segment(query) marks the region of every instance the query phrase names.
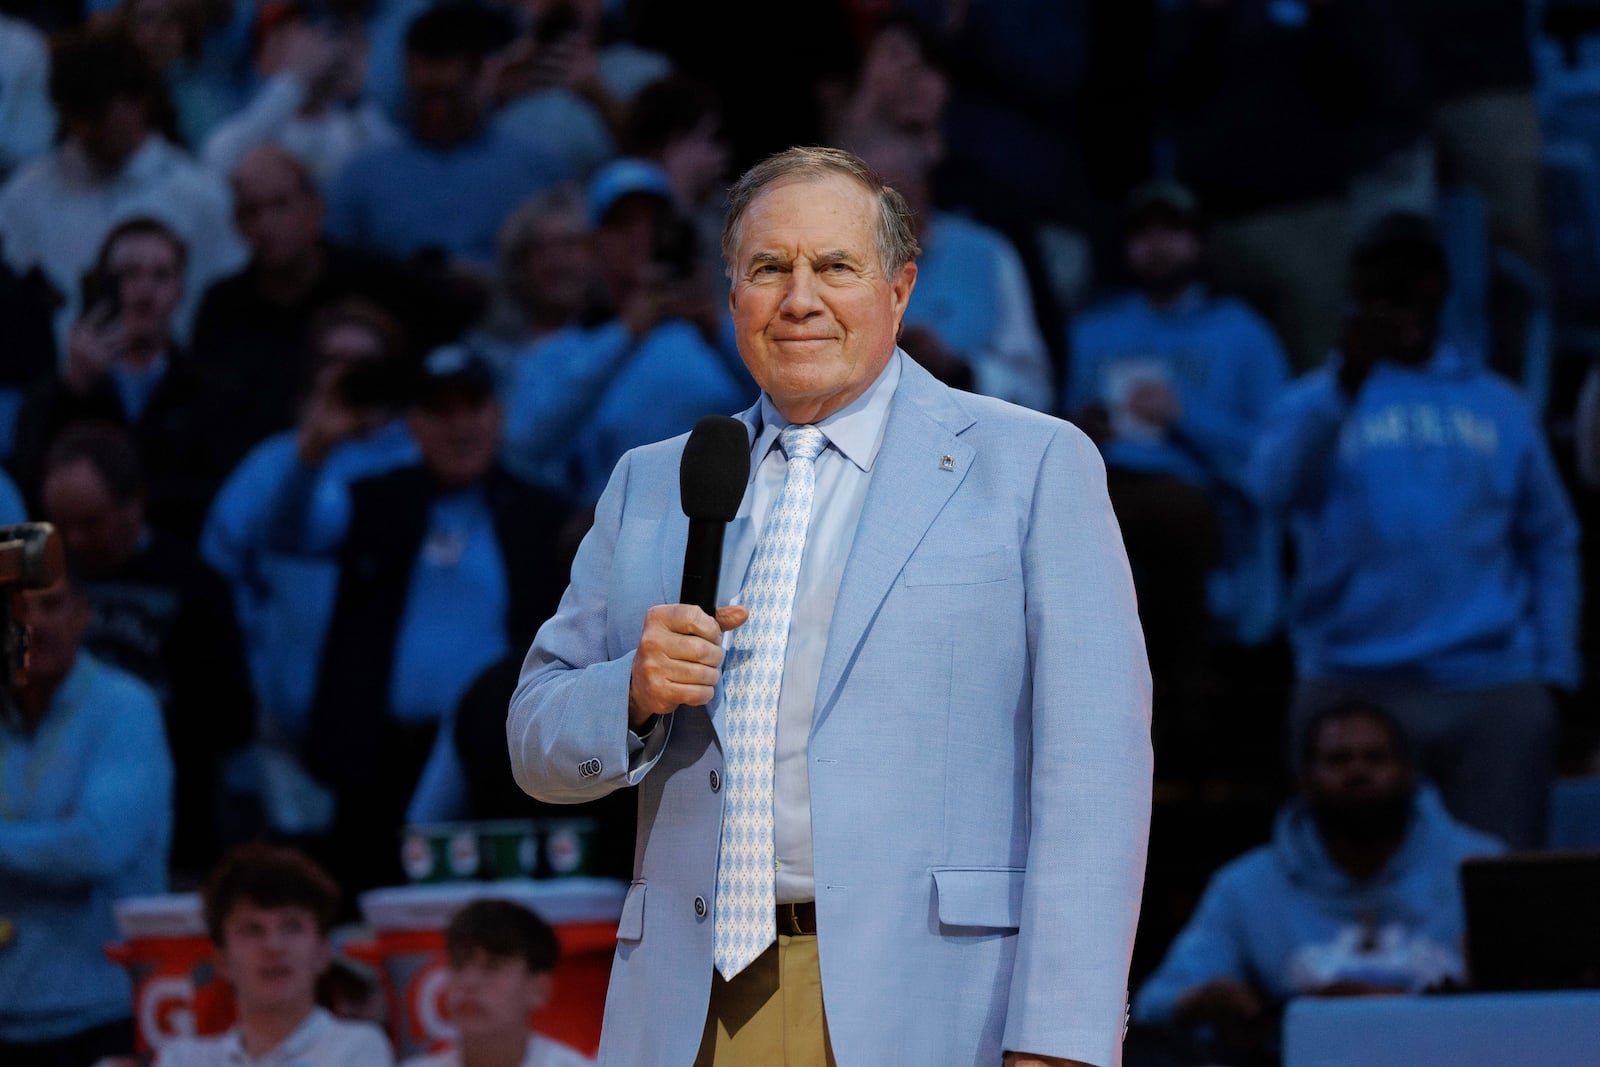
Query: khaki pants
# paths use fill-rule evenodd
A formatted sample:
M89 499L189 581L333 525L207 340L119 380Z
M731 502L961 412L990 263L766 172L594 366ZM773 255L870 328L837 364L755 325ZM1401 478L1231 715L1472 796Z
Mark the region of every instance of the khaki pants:
M816 935L779 935L775 943L730 982L714 972L710 1001L701 1048L694 1063L698 1067L834 1067L835 1062L828 1039L823 1008L817 940Z

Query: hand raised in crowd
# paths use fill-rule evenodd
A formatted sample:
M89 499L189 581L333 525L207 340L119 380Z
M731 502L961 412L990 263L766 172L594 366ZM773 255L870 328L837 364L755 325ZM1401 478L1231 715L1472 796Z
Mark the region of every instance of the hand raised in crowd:
M127 346L127 333L123 319L109 304L103 303L86 310L71 327L67 336L66 355L62 376L68 387L78 393L88 392L99 382Z
M721 635L746 623L750 612L742 606L719 607L714 618L692 604L669 604L652 607L647 613L631 670L628 708L630 727L640 727L653 716L669 714L681 705L702 707L712 699L725 652L721 645Z
M714 336L716 328L716 307L709 294L709 288L698 275L683 276L675 273L661 264L652 263L642 268L644 272L642 283L635 287L619 309L619 317L634 339L642 338L662 322L673 319L683 319L693 323L709 336Z
M320 465L337 444L367 435L377 429L389 415L383 408L351 405L343 395L343 381L359 364L346 363L325 366L318 372L310 394L301 412L296 441L297 454L301 462L311 466Z
M535 34L524 35L487 59L483 76L487 94L495 103L504 103L540 89L564 87L587 96L599 85L598 55L592 44L581 33L571 32L542 40Z

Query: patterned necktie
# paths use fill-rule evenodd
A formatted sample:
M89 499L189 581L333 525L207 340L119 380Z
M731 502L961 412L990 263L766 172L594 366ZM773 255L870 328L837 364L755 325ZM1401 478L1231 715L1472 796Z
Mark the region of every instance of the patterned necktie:
M751 614L746 624L731 633L724 673L725 786L716 897L715 964L725 979L731 979L759 956L775 937L773 805L773 768L778 705L792 607L814 496L814 460L827 443L825 435L813 425L796 425L781 431L780 442L788 459L784 485L757 542L740 598Z

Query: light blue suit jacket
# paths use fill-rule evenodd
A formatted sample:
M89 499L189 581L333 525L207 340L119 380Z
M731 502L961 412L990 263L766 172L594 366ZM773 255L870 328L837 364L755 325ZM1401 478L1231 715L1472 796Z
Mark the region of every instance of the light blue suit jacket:
M827 1026L840 1066L998 1064L1005 1048L1111 1064L1119 1062L1128 970L1142 887L1150 806L1149 673L1124 551L1096 449L1069 423L998 401L949 389L906 359L833 615L808 751L819 946ZM648 607L677 600L687 528L677 492L682 437L628 452L603 495L559 611L537 635L511 703L508 732L513 769L524 790L549 802L583 802L629 784L626 709L632 658ZM659 757L632 777L639 785L640 829L605 1014L601 1062L629 1067L691 1064L702 1033L711 980L720 795L722 709L719 693L707 710L680 709ZM741 416L754 431L757 408Z

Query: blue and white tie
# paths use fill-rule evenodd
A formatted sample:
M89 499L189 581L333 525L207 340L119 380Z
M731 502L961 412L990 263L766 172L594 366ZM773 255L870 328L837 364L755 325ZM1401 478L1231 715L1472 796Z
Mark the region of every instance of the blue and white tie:
M715 911L715 965L725 979L731 979L759 956L775 938L773 807L773 769L778 705L794 596L811 513L815 486L814 459L828 443L823 433L813 425L796 425L783 430L779 440L788 459L784 485L756 545L740 600L751 614L744 625L731 633L723 677L725 784Z

